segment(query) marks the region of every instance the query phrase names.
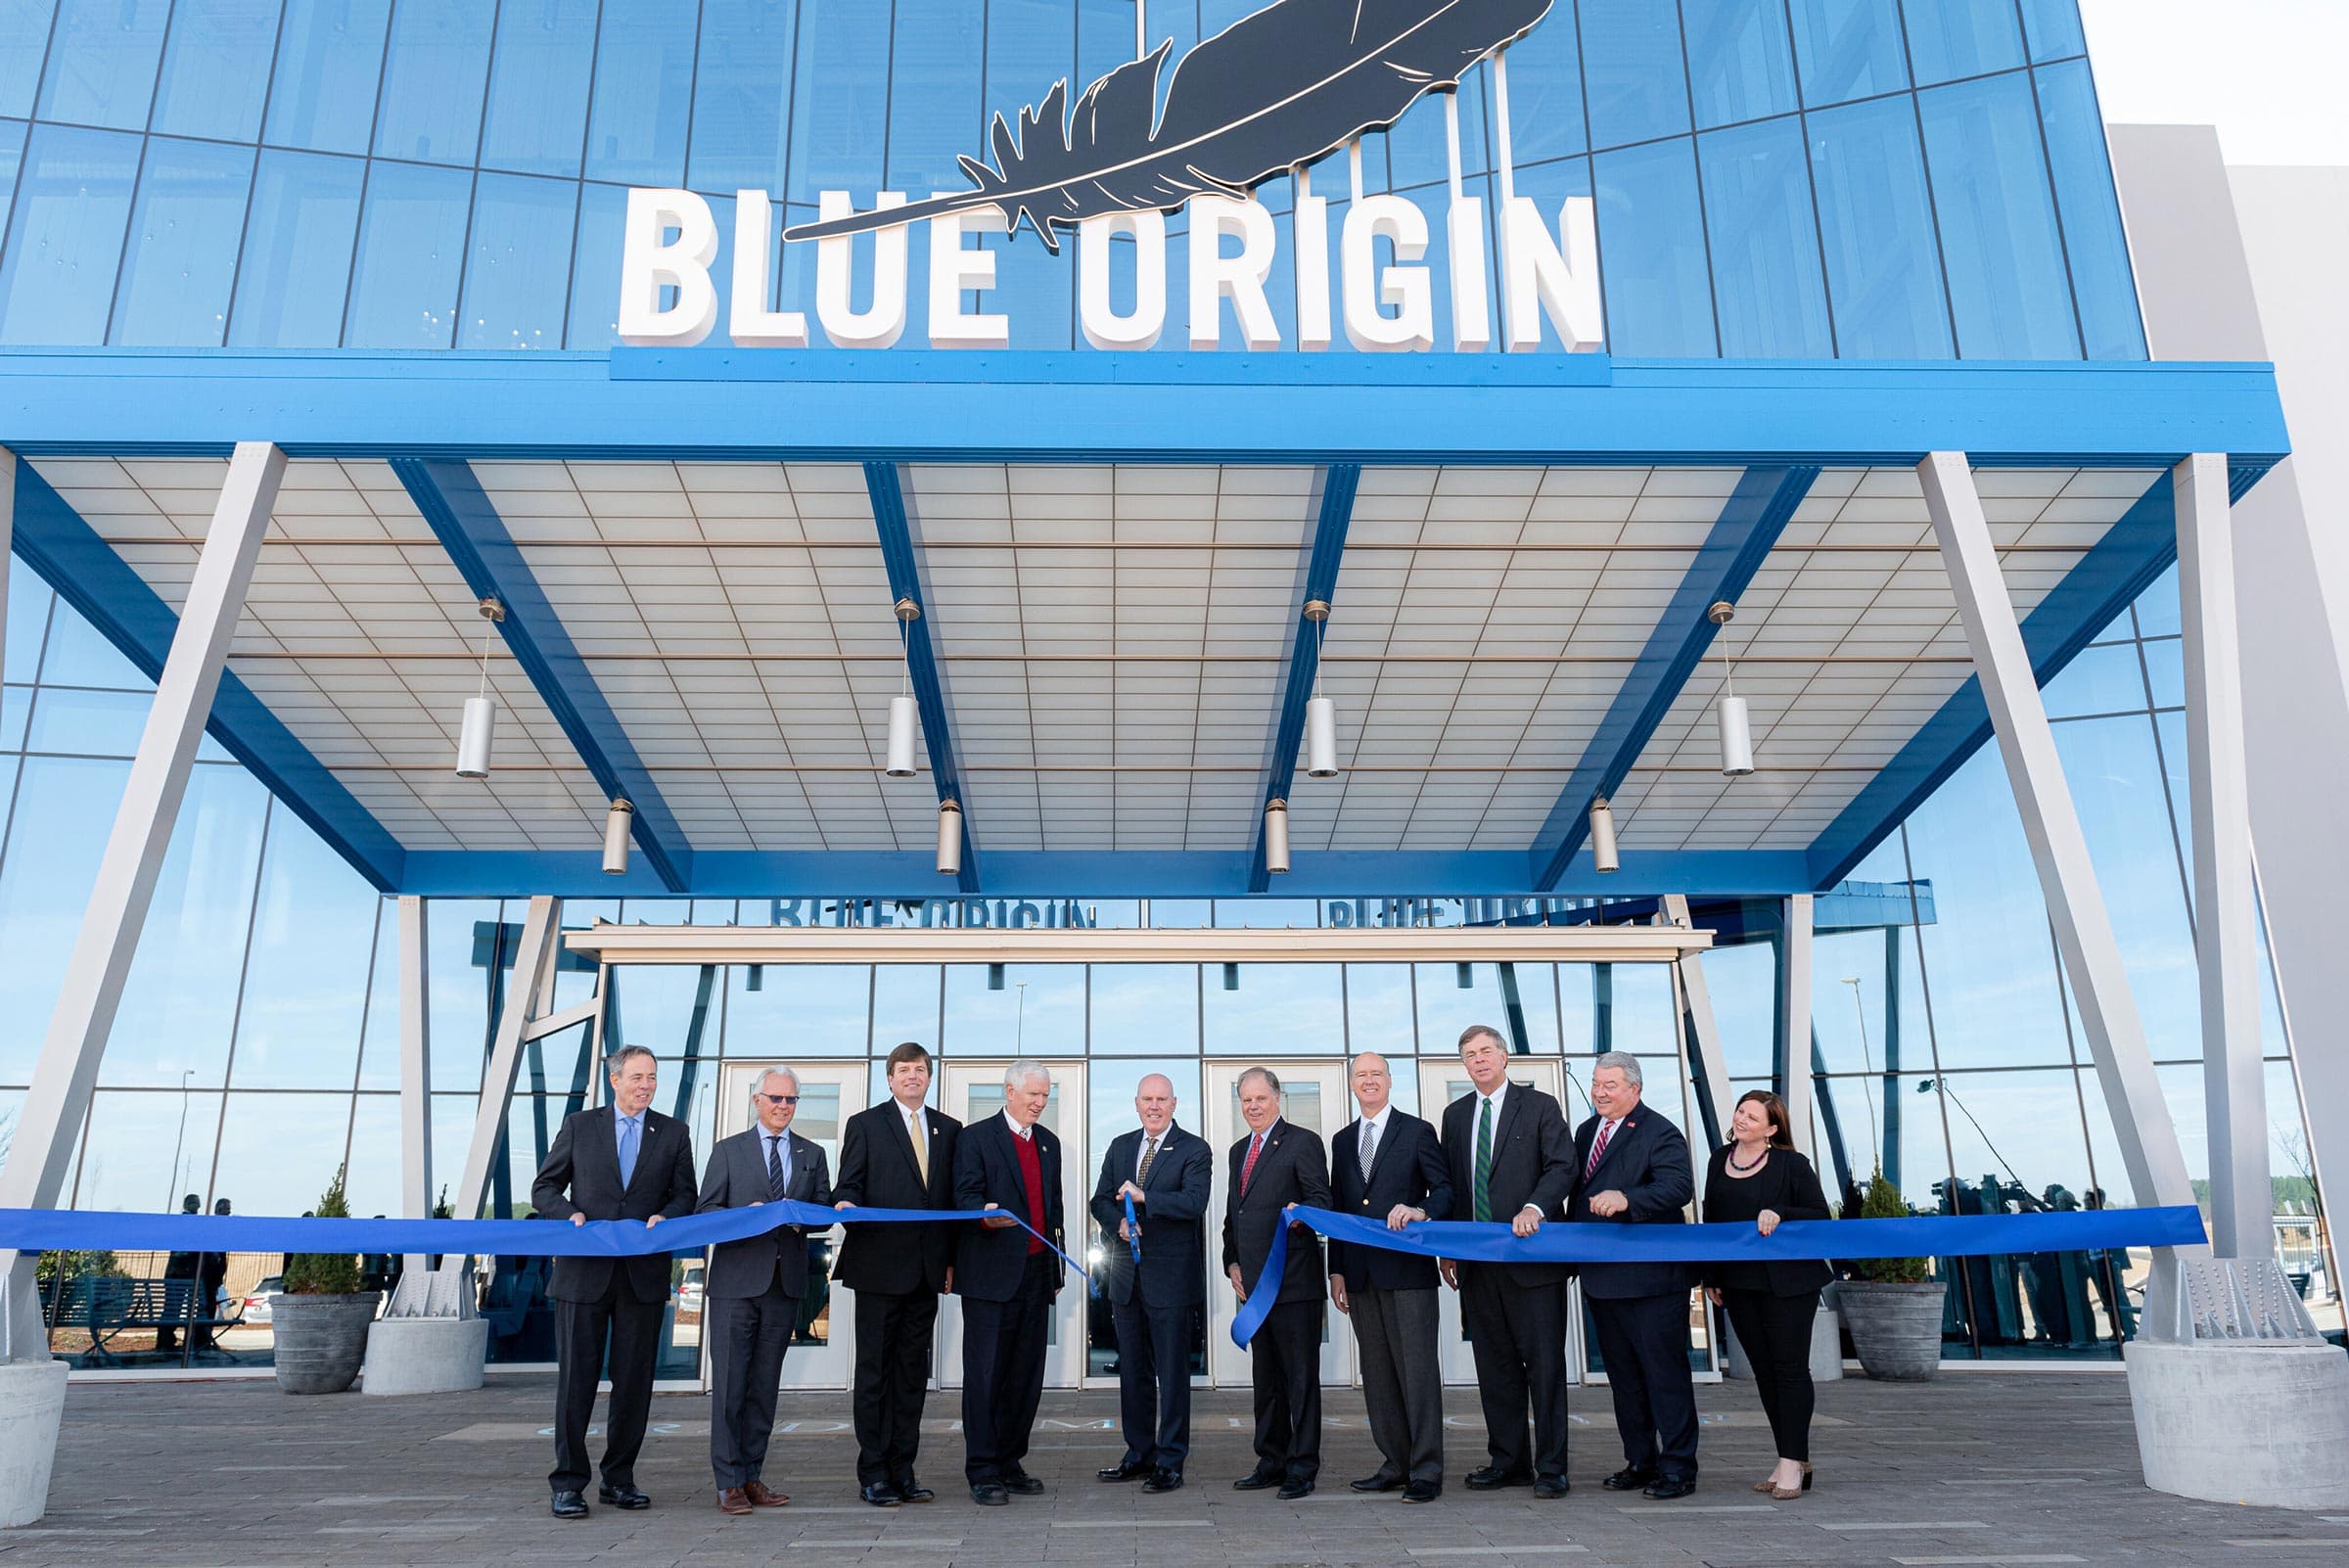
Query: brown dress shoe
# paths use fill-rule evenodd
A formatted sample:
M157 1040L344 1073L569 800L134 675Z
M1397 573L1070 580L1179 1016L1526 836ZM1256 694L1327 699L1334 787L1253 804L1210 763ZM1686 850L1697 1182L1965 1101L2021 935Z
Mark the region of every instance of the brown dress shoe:
M753 1512L753 1505L744 1488L725 1488L718 1493L717 1507L720 1512L731 1515L747 1515Z
M757 1507L781 1507L790 1503L788 1496L769 1489L761 1482L753 1480L742 1489L749 1501Z

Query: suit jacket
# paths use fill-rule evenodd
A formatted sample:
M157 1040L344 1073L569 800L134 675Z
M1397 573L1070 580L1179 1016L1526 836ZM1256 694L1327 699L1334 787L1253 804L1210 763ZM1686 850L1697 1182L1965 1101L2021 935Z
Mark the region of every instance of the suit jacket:
M962 1129L954 1143L954 1208L979 1210L990 1203L1025 1220L1029 1217L1028 1200L1015 1136L1000 1113ZM955 1294L980 1300L1009 1301L1018 1293L1032 1236L1018 1225L990 1228L981 1222L960 1222L954 1284ZM1054 1245L1065 1248L1060 1140L1039 1122L1031 1129L1039 1160L1045 1209L1044 1232Z
M807 1271L806 1231L800 1226L785 1226L743 1240L712 1246L704 1291L711 1298L747 1298L762 1294L771 1280L794 1299L805 1294ZM714 1148L696 1213L767 1202L769 1189L760 1131L756 1126L719 1141ZM833 1199L826 1159L820 1146L787 1130L790 1162L785 1198L827 1207Z
M1511 1082L1503 1098L1494 1131L1488 1194L1490 1220L1506 1223L1531 1203L1547 1222L1563 1217L1577 1172L1564 1115L1556 1100L1543 1091ZM1442 1136L1458 1219L1474 1219L1476 1130L1482 1097L1473 1090L1445 1108ZM1461 1268L1501 1268L1512 1284L1529 1287L1560 1283L1572 1276L1571 1265L1552 1263L1482 1265L1462 1263Z
M1204 1301L1205 1217L1212 1198L1212 1155L1207 1142L1171 1123L1142 1187L1148 1200L1135 1206L1144 1236L1138 1279L1149 1307L1188 1307ZM1088 1207L1103 1229L1104 1292L1113 1303L1126 1304L1132 1300L1138 1276L1129 1246L1116 1237L1125 1210L1118 1189L1132 1177L1144 1139L1139 1127L1111 1140Z
M1643 1103L1622 1122L1594 1172L1581 1181L1568 1210L1570 1221L1608 1223L1684 1223L1684 1208L1695 1192L1689 1148L1682 1133L1672 1122ZM1619 1299L1684 1293L1690 1286L1690 1266L1674 1262L1581 1265L1584 1293L1589 1299ZM1593 1194L1621 1190L1630 1205L1624 1213L1604 1221L1590 1213L1589 1200ZM1601 1119L1593 1114L1575 1133L1575 1169L1579 1174L1587 1164Z
M1239 1138L1229 1150L1227 1195L1222 1226L1222 1264L1226 1269L1237 1264L1246 1286L1253 1290L1268 1255L1273 1236L1286 1222L1283 1211L1290 1202L1324 1209L1332 1207L1324 1146L1318 1134L1279 1119L1268 1130L1252 1178L1243 1194L1241 1177L1252 1135ZM1326 1285L1320 1237L1300 1223L1292 1226L1277 1304L1320 1300Z
M1430 1221L1451 1219L1453 1187L1436 1130L1423 1119L1390 1108L1382 1138L1372 1150L1373 1164L1366 1183L1359 1166L1360 1119L1338 1131L1331 1145L1331 1182L1336 1212L1381 1222L1398 1203L1424 1210ZM1432 1258L1333 1240L1329 1244L1329 1273L1344 1277L1350 1289L1435 1289L1438 1283L1437 1266Z
M644 1113L632 1179L623 1187L620 1178L615 1112L606 1105L587 1108L567 1118L532 1184L532 1202L538 1216L568 1222L575 1213L591 1220L677 1218L694 1212L697 1190L690 1136L683 1123L648 1110ZM548 1294L555 1300L594 1302L609 1289L616 1265L623 1269L633 1296L644 1304L667 1301L670 1283L670 1258L656 1254L623 1259L573 1257L555 1259Z
M954 1145L963 1124L926 1105L921 1112L929 1132L928 1182L923 1182L903 1116L893 1099L851 1116L845 1125L834 1199L865 1207L948 1210L954 1207ZM854 1290L898 1295L943 1292L963 1222L847 1224L834 1276Z

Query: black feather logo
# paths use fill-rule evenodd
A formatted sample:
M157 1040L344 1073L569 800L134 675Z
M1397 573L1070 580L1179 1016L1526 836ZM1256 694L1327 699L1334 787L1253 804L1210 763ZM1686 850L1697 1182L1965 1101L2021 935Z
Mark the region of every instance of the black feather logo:
M1392 124L1427 91L1455 88L1463 71L1540 23L1553 0L1277 0L1190 50L1176 65L1154 128L1158 80L1173 40L1092 82L1069 109L1066 79L1020 113L1017 134L998 114L990 132L994 167L966 155L959 161L974 190L793 227L787 240L823 239L992 207L1017 227L1023 220L1056 253L1057 231L1104 214L1174 208L1202 193L1242 194L1291 168L1324 158L1363 132Z

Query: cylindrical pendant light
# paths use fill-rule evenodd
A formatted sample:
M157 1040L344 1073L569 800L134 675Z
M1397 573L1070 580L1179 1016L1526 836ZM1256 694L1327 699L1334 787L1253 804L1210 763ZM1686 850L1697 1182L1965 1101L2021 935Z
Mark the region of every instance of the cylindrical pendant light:
M1330 608L1327 602L1317 599L1307 602L1302 614L1316 626L1316 638L1313 692L1308 703L1306 713L1306 775L1315 779L1333 778L1338 775L1335 704L1321 692L1321 648Z
M962 861L962 817L958 804L950 799L940 802L938 821L937 869L941 875L959 875Z
M458 778L484 779L490 770L497 705L486 696L476 696L465 701L455 771Z
M1748 704L1745 699L1735 696L1733 690L1733 667L1725 641L1723 648L1725 674L1724 694L1719 707L1719 725L1722 757L1721 771L1725 777L1734 778L1751 774L1755 769ZM1708 618L1716 626L1726 627L1733 618L1735 608L1727 601L1718 601L1709 607Z
M467 700L463 711L455 771L457 777L469 779L484 779L490 771L497 708L486 692L487 665L491 627L504 620L503 605L493 597L478 600L478 612L485 620L479 687L476 696Z
M623 875L627 870L634 809L631 803L624 799L613 799L608 809L604 837L602 869L607 875Z
M1614 820L1608 801L1603 797L1594 800L1589 809L1589 839L1595 870L1603 874L1615 873L1621 868Z
M894 778L915 777L917 770L915 760L917 710L916 699L910 695L898 695L891 699L885 775Z
M1271 874L1286 874L1290 869L1288 807L1284 800L1276 799L1267 803L1265 812L1265 861L1267 871Z

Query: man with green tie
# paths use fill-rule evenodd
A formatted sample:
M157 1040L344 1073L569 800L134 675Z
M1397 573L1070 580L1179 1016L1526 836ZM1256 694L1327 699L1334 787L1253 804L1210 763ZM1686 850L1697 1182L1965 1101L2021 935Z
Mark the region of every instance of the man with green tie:
M1530 1485L1539 1499L1560 1498L1567 1493L1567 1398L1564 1354L1569 1265L1548 1263L1492 1264L1443 1261L1445 1282L1460 1292L1487 1427L1490 1463L1465 1477L1470 1491ZM1476 1024L1460 1036L1461 1060L1474 1088L1444 1111L1442 1141L1458 1209L1471 1221L1507 1222L1519 1237L1535 1236L1545 1222L1561 1218L1575 1179L1572 1140L1559 1104L1542 1091L1506 1081L1507 1050L1497 1030Z

